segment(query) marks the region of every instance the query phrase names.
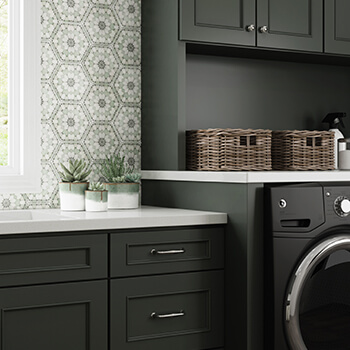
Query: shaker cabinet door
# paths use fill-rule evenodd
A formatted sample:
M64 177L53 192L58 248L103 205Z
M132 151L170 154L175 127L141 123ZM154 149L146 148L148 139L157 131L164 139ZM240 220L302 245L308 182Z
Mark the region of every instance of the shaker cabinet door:
M343 54L350 55L350 1L346 0L326 0L325 3L325 52L328 53Z
M259 0L257 3L257 46L261 47L286 49L321 52L323 51L323 2L319 0L306 0L302 1L288 0Z
M85 282L11 288L0 289L0 325L1 329L0 340L0 350L7 350L89 350L107 350L107 281L97 281L93 282Z
M255 45L255 32L250 25L255 25L255 0L197 0L180 0L180 40L196 41L205 42L226 44L249 45Z

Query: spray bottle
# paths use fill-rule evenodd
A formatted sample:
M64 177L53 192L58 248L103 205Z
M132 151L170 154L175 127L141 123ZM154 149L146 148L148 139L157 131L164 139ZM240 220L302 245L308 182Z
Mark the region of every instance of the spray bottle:
M346 117L346 113L342 112L337 112L335 113L330 113L326 115L322 122L327 123L329 123L329 131L333 131L334 133L334 157L335 163L333 168L338 169L338 139L343 138L345 137L339 129L339 126L342 126L344 128L343 118Z

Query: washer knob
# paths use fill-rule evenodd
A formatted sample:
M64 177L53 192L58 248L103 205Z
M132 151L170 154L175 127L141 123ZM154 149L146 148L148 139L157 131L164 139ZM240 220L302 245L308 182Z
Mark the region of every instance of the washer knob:
M341 217L345 217L349 215L350 213L350 201L347 197L341 196L337 198L334 203L334 209L337 215Z

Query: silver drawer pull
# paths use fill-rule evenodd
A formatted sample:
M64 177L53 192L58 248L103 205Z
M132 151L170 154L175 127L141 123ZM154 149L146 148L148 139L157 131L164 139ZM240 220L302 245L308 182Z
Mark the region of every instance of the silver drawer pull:
M167 318L173 318L178 317L185 316L185 312L182 310L179 312L172 313L166 314L159 314L155 312L152 312L150 316L152 317L150 318L156 318L160 319Z
M153 249L149 252L153 255L158 255L175 254L181 254L185 253L185 249L183 247L182 249L166 250L159 250Z

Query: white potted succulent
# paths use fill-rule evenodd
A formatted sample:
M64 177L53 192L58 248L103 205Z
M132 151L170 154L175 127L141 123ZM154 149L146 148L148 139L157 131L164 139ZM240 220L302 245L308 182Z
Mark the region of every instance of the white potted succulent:
M118 155L106 157L102 165L101 174L107 180L104 184L105 188L108 192L108 209L133 209L139 207L139 202L140 184L141 174L133 172L133 169L124 162L125 157L121 157Z
M60 202L61 210L70 211L81 211L85 210L85 191L88 187L88 183L87 178L91 172L91 170L88 170L86 163L82 160L69 160L67 167L61 163L63 171L59 173L61 180L59 184Z
M108 207L108 191L104 189L104 185L102 183L98 182L90 182L88 190L85 191L85 210L88 211L107 211Z

